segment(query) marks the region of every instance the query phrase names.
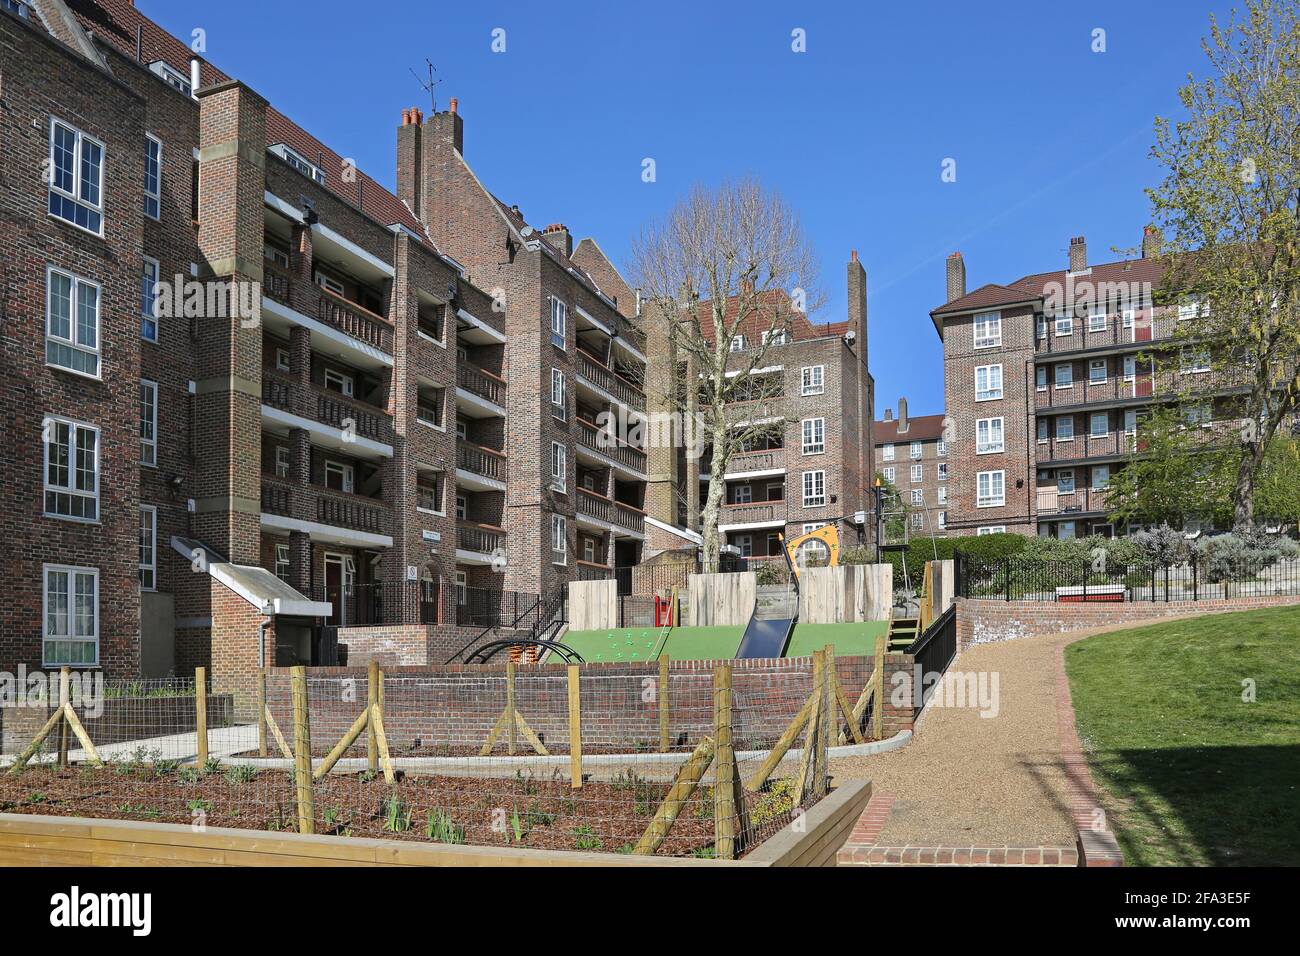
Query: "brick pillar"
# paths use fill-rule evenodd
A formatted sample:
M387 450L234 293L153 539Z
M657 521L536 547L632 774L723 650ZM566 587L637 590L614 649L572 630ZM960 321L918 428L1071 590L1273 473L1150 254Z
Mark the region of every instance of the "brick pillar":
M291 531L289 537L289 584L304 595L311 596L311 564L312 548L309 535L305 532Z
M291 471L290 479L295 485L291 508L293 518L304 520L315 520L317 516L312 512L310 495L311 473L311 445L309 432L305 429L291 429L289 433Z
M648 414L681 412L668 396L675 394L676 362L676 351L671 343L666 324L667 320L656 306L650 305L642 312L647 330L647 366L645 376L645 391ZM661 447L657 444L647 449L647 478L644 507L649 516L673 525L677 524L677 495L681 477L678 451L675 446Z
M290 269L296 276L305 280L309 283L313 281L313 264L314 260L311 228L307 225L295 224L292 230L290 253Z
M295 413L308 418L314 418L313 404L315 399L311 386L311 330L295 324L290 330L290 375L294 381L292 406Z

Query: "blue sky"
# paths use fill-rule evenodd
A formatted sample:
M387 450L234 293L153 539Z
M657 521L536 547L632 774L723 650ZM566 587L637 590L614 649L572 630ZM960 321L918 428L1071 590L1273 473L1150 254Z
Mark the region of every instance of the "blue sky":
M1137 245L1149 211L1143 191L1159 174L1148 156L1154 115L1177 114L1176 88L1205 65L1199 45L1212 9L1224 14L1229 4L1198 0L1051 2L751 2L370 3L316 0L308 6L239 0L198 5L136 0L141 10L182 38L199 26L207 32L208 57L391 188L400 109L429 102L409 70L431 59L437 68L439 107L455 95L465 120L465 156L485 183L539 226L562 220L577 237L592 235L619 264L641 223L660 215L693 184L753 173L797 208L820 256L827 305L816 321L843 319L845 263L855 247L869 274L870 364L877 383L877 413L907 394L913 415L940 411L943 399L941 348L927 313L944 299L944 257L960 248L971 288L1065 265L1068 237L1085 234L1094 263ZM657 182L641 182L641 161L655 158ZM791 31L806 30L807 52L792 52ZM956 182L941 182L941 163L956 159ZM506 52L492 53L492 31L505 30ZM1105 30L1105 53L1091 51L1095 29Z

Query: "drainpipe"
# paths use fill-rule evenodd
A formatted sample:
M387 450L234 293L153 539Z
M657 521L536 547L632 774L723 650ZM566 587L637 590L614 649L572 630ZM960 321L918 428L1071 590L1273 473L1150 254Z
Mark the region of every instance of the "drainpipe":
M265 620L259 624L259 643L258 650L259 670L266 668L265 641L266 629L273 623L274 617L268 613Z

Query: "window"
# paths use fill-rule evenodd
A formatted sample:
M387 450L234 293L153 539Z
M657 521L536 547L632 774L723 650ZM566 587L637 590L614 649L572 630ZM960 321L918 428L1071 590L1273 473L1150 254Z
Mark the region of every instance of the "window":
M142 590L155 591L156 583L156 533L157 513L155 507L142 505L140 509L139 559L139 583Z
M1180 352L1181 372L1186 373L1203 373L1211 370L1211 361L1209 351L1204 349L1185 349Z
M741 556L746 558L751 557L753 553L752 536L748 534L741 534L736 537L735 542Z
M175 89L187 96L192 96L192 88L188 78L163 61L159 60L150 64L150 70Z
M1203 317L1209 314L1208 304L1202 305L1194 298L1178 306L1178 321L1184 321L1189 320L1197 317L1198 315Z
M1109 418L1107 413L1103 411L1101 412L1093 412L1090 416L1090 422L1089 435L1093 438L1103 438L1107 436L1109 429Z
M915 464L910 467L910 481L914 483L923 481L923 465L919 464Z
M918 441L913 441L910 445L910 456L913 460L922 458L922 443Z
M891 467L887 467L883 469L883 476L885 481L892 483L895 481L895 468Z
M567 304L556 297L551 297L551 338L553 345L563 350L566 349L567 327Z
M1056 439L1059 441L1069 441L1073 439L1074 435L1074 417L1068 416L1060 416L1055 419L1056 427Z
M46 363L91 377L100 377L100 321L99 308L100 288L97 284L51 267L47 271L46 318Z
M1054 379L1055 387L1059 389L1071 388L1073 384L1073 366L1069 363L1058 364L1054 368Z
M276 348L275 353L275 366L278 371L287 373L291 371L290 353L287 349L281 348Z
M416 488L417 495L416 500L417 510L440 515L444 515L444 502L445 485L444 476L439 472L418 474Z
M947 456L947 440L940 439L937 443L936 450L937 456L942 458Z
M801 394L806 396L824 393L824 365L802 367L801 373Z
M981 419L977 420L977 454L984 454L1004 451L1004 418L997 418Z
M417 400L417 420L425 424L438 429L445 429L445 388L432 388L419 392Z
M457 495L455 499L455 515L458 520L463 521L468 520L468 500L466 496L462 495Z
M802 501L803 507L817 507L826 505L825 484L825 472L821 470L815 471L806 471L802 473Z
M295 151L283 144L276 144L266 148L270 151L284 159L286 163L299 172L320 184L324 185L326 181L324 172Z
M43 666L59 666L65 664L98 664L98 569L46 564L44 568L43 643Z
M825 451L824 418L814 418L802 420L802 454L806 455L823 453Z
M552 515L551 520L553 563L562 564L567 564L567 537L566 518L561 515Z
M910 496L912 505L922 505L923 503L924 489L912 489Z
M1067 336L1073 333L1073 316L1069 314L1061 314L1055 317L1055 334L1058 336Z
M1136 356L1131 355L1123 356L1123 377L1125 382L1134 382L1136 375Z
M976 314L973 321L974 335L974 348L979 349L997 347L1002 344L1002 334L1000 313L995 312L991 313Z
M337 296L344 297L344 287L342 283L336 279L317 269L314 277L316 283L322 288Z
M143 379L140 384L139 396L140 406L140 464L152 466L157 466L157 437L158 391L157 383Z
M761 336L761 341L765 346L772 345L784 345L789 342L788 331L784 329L770 331L764 331Z
M564 492L567 487L567 447L559 442L552 442L552 488Z
M161 162L162 142L151 134L146 134L146 146L144 180L144 214L156 220L160 218L161 179L162 171Z
M1131 436L1137 434L1137 413L1136 409L1126 409L1124 413L1124 430L1126 434Z
M740 352L746 349L745 335L739 334L733 338L729 344L729 352Z
M1076 534L1076 523L1073 521L1062 521L1058 527L1058 538L1065 540L1075 538Z
M50 146L50 178L48 211L52 215L98 235L102 234L103 214L102 179L105 147L99 141L55 119L51 119Z
M158 342L158 326L156 304L156 290L160 272L159 262L155 259L145 256L143 260L141 287L141 336L145 341Z
M938 530L946 530L946 511L939 511L937 515L937 526Z
M1048 321L1046 315L1038 315L1036 318L1036 337L1039 339L1046 339L1048 336Z
M324 373L324 385L326 389L334 391L345 396L351 397L354 393L354 380L352 376L332 369L326 369Z
M1003 398L1002 365L998 365L978 366L975 371L976 401L982 401L999 399Z
M1038 418L1036 426L1036 435L1038 443L1046 443L1050 440L1049 427L1049 421L1045 418Z
M937 502L942 505L947 503L948 495L948 491L947 487L942 486L937 489Z
M30 19L30 14L29 5L21 0L3 0L0 5L4 9L23 19Z
M566 386L564 371L552 367L551 384L552 415L562 421L567 419Z
M733 488L732 500L731 504L748 504L752 503L752 487L748 485L738 485Z
M1213 419L1211 404L1204 402L1184 406L1184 419L1187 425L1193 426L1210 423Z
M1094 359L1089 361L1089 385L1096 385L1104 384L1107 377L1107 364L1105 359Z
M1129 330L1133 328L1135 315L1135 310L1132 308L1124 308L1122 311L1122 325L1124 329Z
M1003 470L979 472L977 476L977 506L981 508L1003 506L1005 502L1005 474Z
M779 501L783 501L785 497L785 486L783 481L778 481L774 482L769 482L766 486L766 500L770 502Z
M291 458L290 449L285 446L277 446L275 450L275 473L278 478L286 479L290 476Z
M290 257L288 252L268 242L264 246L264 258L274 265L286 270L290 269Z
M1005 526L982 526L977 529L977 536L1005 533Z
M1035 370L1035 382L1036 390L1041 391L1046 391L1048 387L1048 371L1046 366L1037 366Z
M45 418L44 426L46 436L45 455L45 514L86 521L98 521L99 471L98 441L99 431L95 427L65 419Z
M1100 309L1094 309L1089 311L1088 322L1088 331L1091 333L1105 331L1107 323L1107 315L1105 311Z
M1103 490L1108 486L1110 474L1110 470L1109 465L1094 465L1091 471L1091 488L1098 491Z
M285 544L277 544L275 547L275 561L274 572L277 578L284 582L288 583L290 568L290 561L289 557L290 551L289 545Z
M948 464L945 462L940 462L937 466L937 470L938 472L937 477L939 481L944 481L948 480Z
M329 489L348 493L352 493L354 489L354 470L352 465L328 460L325 464L325 486Z
M895 449L893 443L886 443L882 445L882 458L886 461L893 461L895 458Z
M1075 477L1072 469L1058 471L1057 482L1057 489L1060 494L1069 494L1075 492Z
M923 530L924 512L914 512L911 516L911 525L914 530Z
M583 537L583 560L589 563L596 563L596 541L589 537Z

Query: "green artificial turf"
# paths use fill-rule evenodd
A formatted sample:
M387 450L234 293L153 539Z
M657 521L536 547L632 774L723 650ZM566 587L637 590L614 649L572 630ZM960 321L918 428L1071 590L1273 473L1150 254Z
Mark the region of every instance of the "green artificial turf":
M587 661L644 661L651 660L662 632L661 628L637 628L609 629L566 632L561 639L563 643L577 651ZM686 660L729 659L735 655L744 627L732 626L672 628L665 646L658 656Z
M1300 608L1291 607L1201 617L1100 635L1068 646L1065 656L1078 729L1095 776L1116 800L1110 823L1130 865L1300 865L1300 667Z
M858 656L874 654L876 637L887 633L890 621L869 621L864 622L833 624L817 624L797 623L786 656L791 657L806 656L817 650L823 649L827 643L833 644L836 656Z

